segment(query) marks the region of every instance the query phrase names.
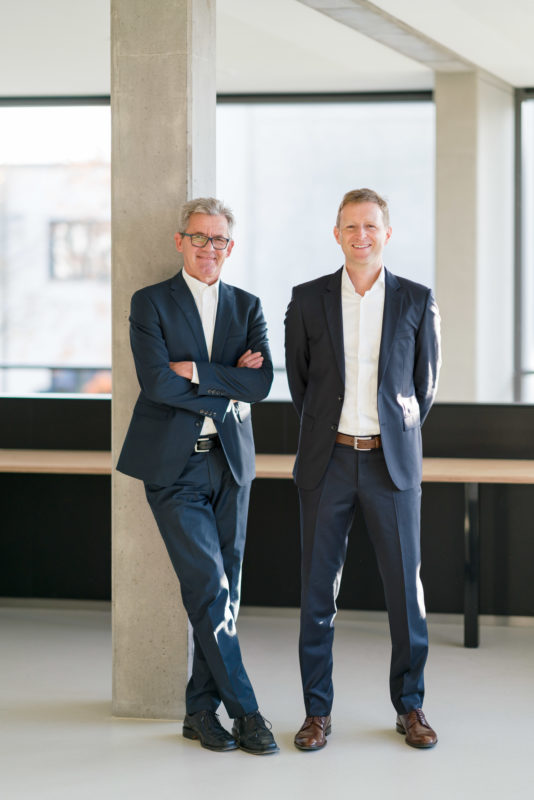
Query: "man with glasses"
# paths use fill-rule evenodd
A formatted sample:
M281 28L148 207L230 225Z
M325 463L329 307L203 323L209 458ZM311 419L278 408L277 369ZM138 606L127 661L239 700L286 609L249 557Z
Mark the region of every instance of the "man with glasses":
M269 392L273 376L266 327L259 298L220 281L221 268L232 250L233 213L216 198L198 198L182 206L180 232L175 235L176 248L183 256L183 269L170 279L137 291L132 297L130 321L131 346L141 390L118 463L118 470L144 481L146 494L179 580L183 602L193 629L195 643L191 677L186 688L186 713L182 735L213 751L241 750L262 756L279 750L261 713L242 661L236 630L250 485L255 473L254 448L249 404L264 399ZM216 713L221 701L234 722L231 734L221 726Z
M331 729L331 710L333 698L332 653L336 604L351 525L357 506L362 511L375 552L384 587L392 642L390 696L397 714L396 729L406 737L407 744L419 748L431 748L438 740L422 712L424 689L423 674L428 646L423 590L419 576L420 560L420 509L422 462L421 427L435 397L440 361L439 315L431 289L392 274L383 265L383 251L391 235L388 206L383 198L369 188L347 192L339 208L333 233L345 256L345 265L334 273L295 287L286 315L286 363L291 396L300 418L300 438L294 474L300 498L302 557L301 623L299 649L306 718L294 741L298 749L309 751L324 748Z

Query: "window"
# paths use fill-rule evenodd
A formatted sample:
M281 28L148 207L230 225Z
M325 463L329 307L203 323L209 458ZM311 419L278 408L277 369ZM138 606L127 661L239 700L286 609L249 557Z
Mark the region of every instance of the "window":
M0 105L0 331L0 392L11 394L42 392L106 392L111 388L110 194L110 110L107 104L84 105L78 101L57 105Z
M59 280L80 279L98 279L109 280L111 272L111 227L109 221L88 220L84 221L70 221L64 220L50 222L50 271L51 277Z
M332 233L340 198L350 189L369 186L389 200L393 235L386 249L386 264L393 272L432 286L434 282L434 106L427 94L423 100L288 102L220 102L218 110L217 194L231 205L236 215L235 247L224 268L224 279L260 296L266 316L276 373L270 399L287 399L289 395L284 370L283 321L292 286L338 269L344 261Z
M271 399L287 399L289 395L284 371L283 318L293 285L336 270L344 261L332 234L338 204L347 190L368 185L387 197L390 205L393 231L385 263L392 271L430 285L434 282L434 107L428 94L420 97L305 101L285 98L283 102L222 101L217 108L217 194L228 201L237 215L236 246L224 269L224 279L260 295L266 315L276 372ZM109 391L111 354L110 249L110 112L108 104L87 105L76 102L57 105L0 106L0 393Z

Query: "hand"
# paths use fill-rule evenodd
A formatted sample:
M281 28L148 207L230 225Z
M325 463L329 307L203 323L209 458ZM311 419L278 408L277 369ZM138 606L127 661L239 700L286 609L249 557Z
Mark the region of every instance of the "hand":
M260 352L256 352L254 353L249 349L238 359L236 367L244 367L248 368L257 369L261 367L263 363L264 358Z
M193 376L193 362L189 361L181 361L177 362L169 362L169 366L172 371L177 375L184 378L191 380Z

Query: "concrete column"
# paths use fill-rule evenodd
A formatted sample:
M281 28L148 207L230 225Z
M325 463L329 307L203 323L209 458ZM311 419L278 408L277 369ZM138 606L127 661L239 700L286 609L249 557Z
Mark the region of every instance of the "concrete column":
M139 389L129 347L128 320L130 297L136 289L172 276L180 267L172 236L178 229L178 211L182 202L194 196L215 193L215 0L111 0L112 114L113 458L116 462ZM115 472L113 478L113 711L114 715L159 718L183 718L184 692L188 670L188 625L179 594L179 585L145 499L142 483Z
M512 88L488 76L474 72L435 73L436 128L436 290L442 318L444 360L438 397L440 401L477 402L510 402L513 398L513 245L514 97Z

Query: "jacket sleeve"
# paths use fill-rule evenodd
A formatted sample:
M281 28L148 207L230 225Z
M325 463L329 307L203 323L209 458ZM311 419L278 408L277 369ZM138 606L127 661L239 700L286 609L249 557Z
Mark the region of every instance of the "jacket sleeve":
M153 303L146 293L139 291L132 296L130 320L130 339L138 380L143 393L154 402L168 405L219 420L223 420L228 406L226 399L210 395L203 395L199 388L186 379L175 374L169 367L170 358L157 311Z
M437 390L439 371L441 366L440 317L438 307L431 291L429 291L425 308L416 337L415 346L414 381L416 396L419 403L421 424L423 423L433 403Z
M301 416L308 381L309 359L309 346L304 323L296 295L294 288L286 313L285 320L285 348L287 377L292 401L299 416Z
M251 403L259 402L267 396L270 390L273 378L273 368L267 335L267 328L259 299L257 297L255 303L251 310L248 321L246 350L250 349L253 352L261 352L264 358L262 367L255 369L243 367L229 366L212 362L196 362L199 380L199 390L201 394L211 396L219 396L230 399Z

